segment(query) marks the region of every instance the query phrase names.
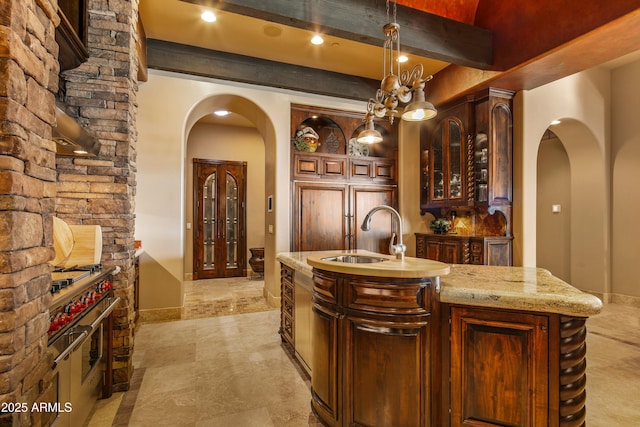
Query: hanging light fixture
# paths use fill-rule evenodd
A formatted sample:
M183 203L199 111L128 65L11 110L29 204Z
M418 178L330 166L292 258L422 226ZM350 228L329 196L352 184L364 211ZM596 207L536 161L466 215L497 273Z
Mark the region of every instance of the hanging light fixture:
M393 20L382 27L385 35L383 63L383 78L374 98L369 99L367 106L366 124L365 129L358 138L359 142L363 133L368 132L369 128L373 128L373 117L382 118L387 115L391 124L400 113L397 109L399 103L405 104L409 103L401 115L401 119L412 121L427 120L435 117L437 111L433 105L426 101L424 91L426 82L431 80L433 76L423 77L424 69L422 64L417 64L409 71L401 72L399 59L400 53L399 25L396 21L397 5L393 0ZM386 0L386 7L387 19L390 19L390 13L389 0ZM415 94L415 100L411 101Z

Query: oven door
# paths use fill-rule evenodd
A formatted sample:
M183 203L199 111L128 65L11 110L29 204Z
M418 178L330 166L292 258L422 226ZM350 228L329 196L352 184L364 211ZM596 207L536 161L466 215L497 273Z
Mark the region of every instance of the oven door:
M72 381L73 359L72 357L75 350L84 343L88 335L87 329L74 327L58 338L52 345L55 358L53 365L53 387L58 405L56 416L52 424L57 427L63 427L72 426L71 419L71 412L73 411L72 394Z
M77 347L72 353L70 358L71 364L71 383L70 392L73 405L73 410L70 416L71 426L81 426L88 417L95 403L101 396L105 363L103 359L103 334L104 330L102 320L98 324L84 327L88 329L88 333L82 344Z

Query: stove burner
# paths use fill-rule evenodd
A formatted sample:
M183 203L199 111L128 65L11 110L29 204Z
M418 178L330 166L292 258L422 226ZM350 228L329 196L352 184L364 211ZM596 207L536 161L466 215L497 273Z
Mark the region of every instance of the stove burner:
M69 286L73 283L73 280L69 278L65 279L52 280L51 290L51 294L54 294Z
M88 271L92 273L99 271L102 269L102 264L90 264L88 265L80 266L58 267L54 268L53 272L61 272L82 271Z

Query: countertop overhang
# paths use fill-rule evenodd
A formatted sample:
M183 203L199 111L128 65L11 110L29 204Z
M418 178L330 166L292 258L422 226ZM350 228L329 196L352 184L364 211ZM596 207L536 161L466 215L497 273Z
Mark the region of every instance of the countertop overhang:
M450 269L449 265L436 261L418 258L406 257L402 260L398 260L395 256L380 254L362 250L346 251L330 251L325 253L309 255L307 257L307 263L313 267L328 271L346 274L351 274L377 277L400 278L417 278L443 276L449 274ZM367 256L372 256L386 259L386 261L370 263L349 263L327 260L329 258L342 255Z
M405 266L399 263L392 264L394 257L361 250L345 251L289 252L277 254L277 260L305 275L312 278L312 267L349 274L362 274L380 277L401 278L417 277L413 273L426 265L417 268L404 277L400 271L405 267L411 270L413 260L427 261L433 263L431 273L420 277L429 277L440 276L440 288L439 299L442 303L558 314L571 316L586 317L600 313L602 306L601 300L595 296L580 290L554 276L547 270L541 268L523 267L506 267L473 265L445 264L434 261L411 258L405 258ZM373 255L390 258L389 262L378 263L377 265L390 263L388 267L374 267L328 261L319 261L320 258L333 256L339 254L356 254ZM436 274L436 265L444 265L446 273Z

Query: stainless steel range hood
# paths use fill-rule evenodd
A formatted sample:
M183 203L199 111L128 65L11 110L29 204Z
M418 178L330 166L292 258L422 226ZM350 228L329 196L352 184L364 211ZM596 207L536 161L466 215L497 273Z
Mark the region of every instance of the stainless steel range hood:
M56 125L53 129L52 136L57 145L57 155L84 157L91 156L95 156L99 154L101 144L98 140L83 128L72 117L68 115L58 107L56 107Z

